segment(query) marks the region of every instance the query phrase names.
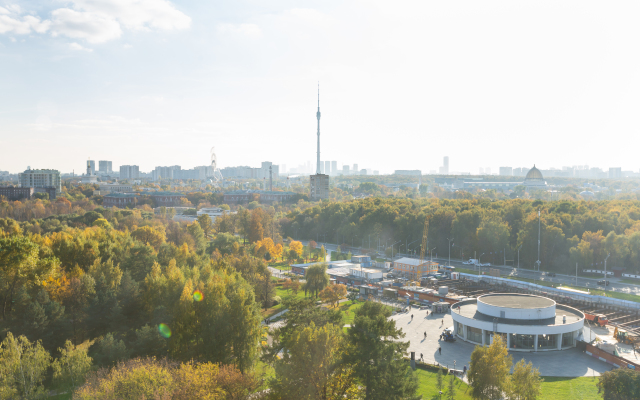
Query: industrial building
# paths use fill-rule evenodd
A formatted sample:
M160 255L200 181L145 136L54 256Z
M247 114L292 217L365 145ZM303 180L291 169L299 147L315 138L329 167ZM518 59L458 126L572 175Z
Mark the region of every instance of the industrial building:
M400 276L410 279L419 280L423 277L432 274L436 274L439 268L439 264L435 262L427 260L421 262L419 259L409 258L405 257L393 262L394 273Z

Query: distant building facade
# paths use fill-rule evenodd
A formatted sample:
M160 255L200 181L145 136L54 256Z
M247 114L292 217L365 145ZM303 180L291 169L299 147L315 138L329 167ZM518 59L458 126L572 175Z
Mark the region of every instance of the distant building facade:
M395 175L412 176L420 176L422 175L421 170L395 170L394 173Z
M617 179L622 178L622 172L621 167L611 167L610 169L609 167L608 175L610 179Z
M276 165L269 161L261 162L261 167L257 168L253 168L248 166L228 167L222 169L221 171L223 178L234 178L257 179L269 179L270 175L270 167L271 169L272 179L276 180L279 179L280 170L279 165Z
M47 169L36 169L34 170L30 168L19 174L19 183L21 187L30 188L28 187L39 188L47 188L52 187L56 188L56 194L61 194L61 179L59 170Z
M316 174L314 175L310 175L310 199L315 201L329 198L329 176L325 174Z
M150 194L150 195L158 207L166 206L165 207L177 206L181 205L181 198L185 198L186 194L182 193L168 192L154 192Z
M0 186L0 197L4 197L8 200L13 201L24 199L30 199L35 192L35 188L31 187L22 187L4 186Z
M237 190L224 193L224 202L230 204L247 203L256 200L262 202L280 202L289 201L296 193L292 192L282 191L251 190Z
M137 179L140 177L139 166L135 165L122 165L119 170L120 172L120 179Z
M99 169L98 171L103 174L110 174L113 172L112 169L112 161L99 160Z
M129 193L111 193L103 197L103 207L113 207L124 208L130 206L134 206L137 204L139 196L137 194Z
M502 176L512 176L513 174L513 168L511 167L500 167L499 170L499 175Z
M99 194L104 195L111 193L129 193L133 192L132 186L131 185L121 184L115 183L117 184L100 184L99 187Z

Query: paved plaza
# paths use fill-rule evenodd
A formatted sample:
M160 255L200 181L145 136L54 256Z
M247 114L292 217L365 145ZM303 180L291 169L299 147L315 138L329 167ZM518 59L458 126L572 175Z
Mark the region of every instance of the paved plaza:
M454 343L439 341L439 336L445 328L452 327L453 323L451 316L446 314L427 315L427 311L414 308L410 312L395 315L391 317L406 335L403 341L410 341L409 351L416 351L416 360L423 354L425 362L434 364L436 363L453 368L460 369L465 366L469 367L470 356L475 346L458 338ZM611 370L612 366L585 354L574 348L568 350L544 352L508 352L512 355L514 364L521 359L532 363L534 367L539 369L541 376L575 377L586 376L597 376L607 371ZM437 351L440 346L442 350L441 354ZM424 332L428 333L425 341ZM415 317L411 321L411 313Z

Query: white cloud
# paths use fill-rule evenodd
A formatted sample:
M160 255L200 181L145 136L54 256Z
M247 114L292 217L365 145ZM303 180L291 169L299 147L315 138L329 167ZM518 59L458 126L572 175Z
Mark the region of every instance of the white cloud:
M34 31L41 33L45 32L49 29L50 23L48 20L42 21L38 18L30 15L24 16L15 15L4 8L0 12L0 33L28 34Z
M234 34L241 35L252 38L256 38L261 36L262 32L259 26L255 24L248 23L236 24L226 23L222 23L217 26L218 32L225 34Z
M117 21L104 15L87 12L80 12L67 8L63 8L52 11L52 32L53 36L63 35L71 38L84 39L92 43L100 43L120 37L122 33L120 26Z
M166 30L181 29L185 29L189 27L191 22L191 18L174 8L171 2L164 0L73 0L75 8L108 16L119 21L124 27L134 30L139 30L151 28Z
M73 50L79 51L83 51L92 52L93 50L94 49L87 48L77 43L74 42L69 44L69 48Z
M51 12L51 19L42 21L37 17L29 15L21 15L22 11L18 5L8 5L0 8L0 33L28 34L32 32L43 33L49 30L53 36L64 36L76 39L84 39L91 43L100 43L119 38L122 34L122 28L133 30L176 30L190 28L191 18L175 8L172 3L166 0L71 0L71 6L56 9Z

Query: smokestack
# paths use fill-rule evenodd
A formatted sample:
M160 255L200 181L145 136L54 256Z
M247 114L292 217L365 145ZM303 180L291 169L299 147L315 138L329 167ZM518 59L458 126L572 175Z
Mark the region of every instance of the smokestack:
M319 81L318 83L318 101L317 120L317 165L316 174L321 174L320 161L320 118L321 116L319 102Z

